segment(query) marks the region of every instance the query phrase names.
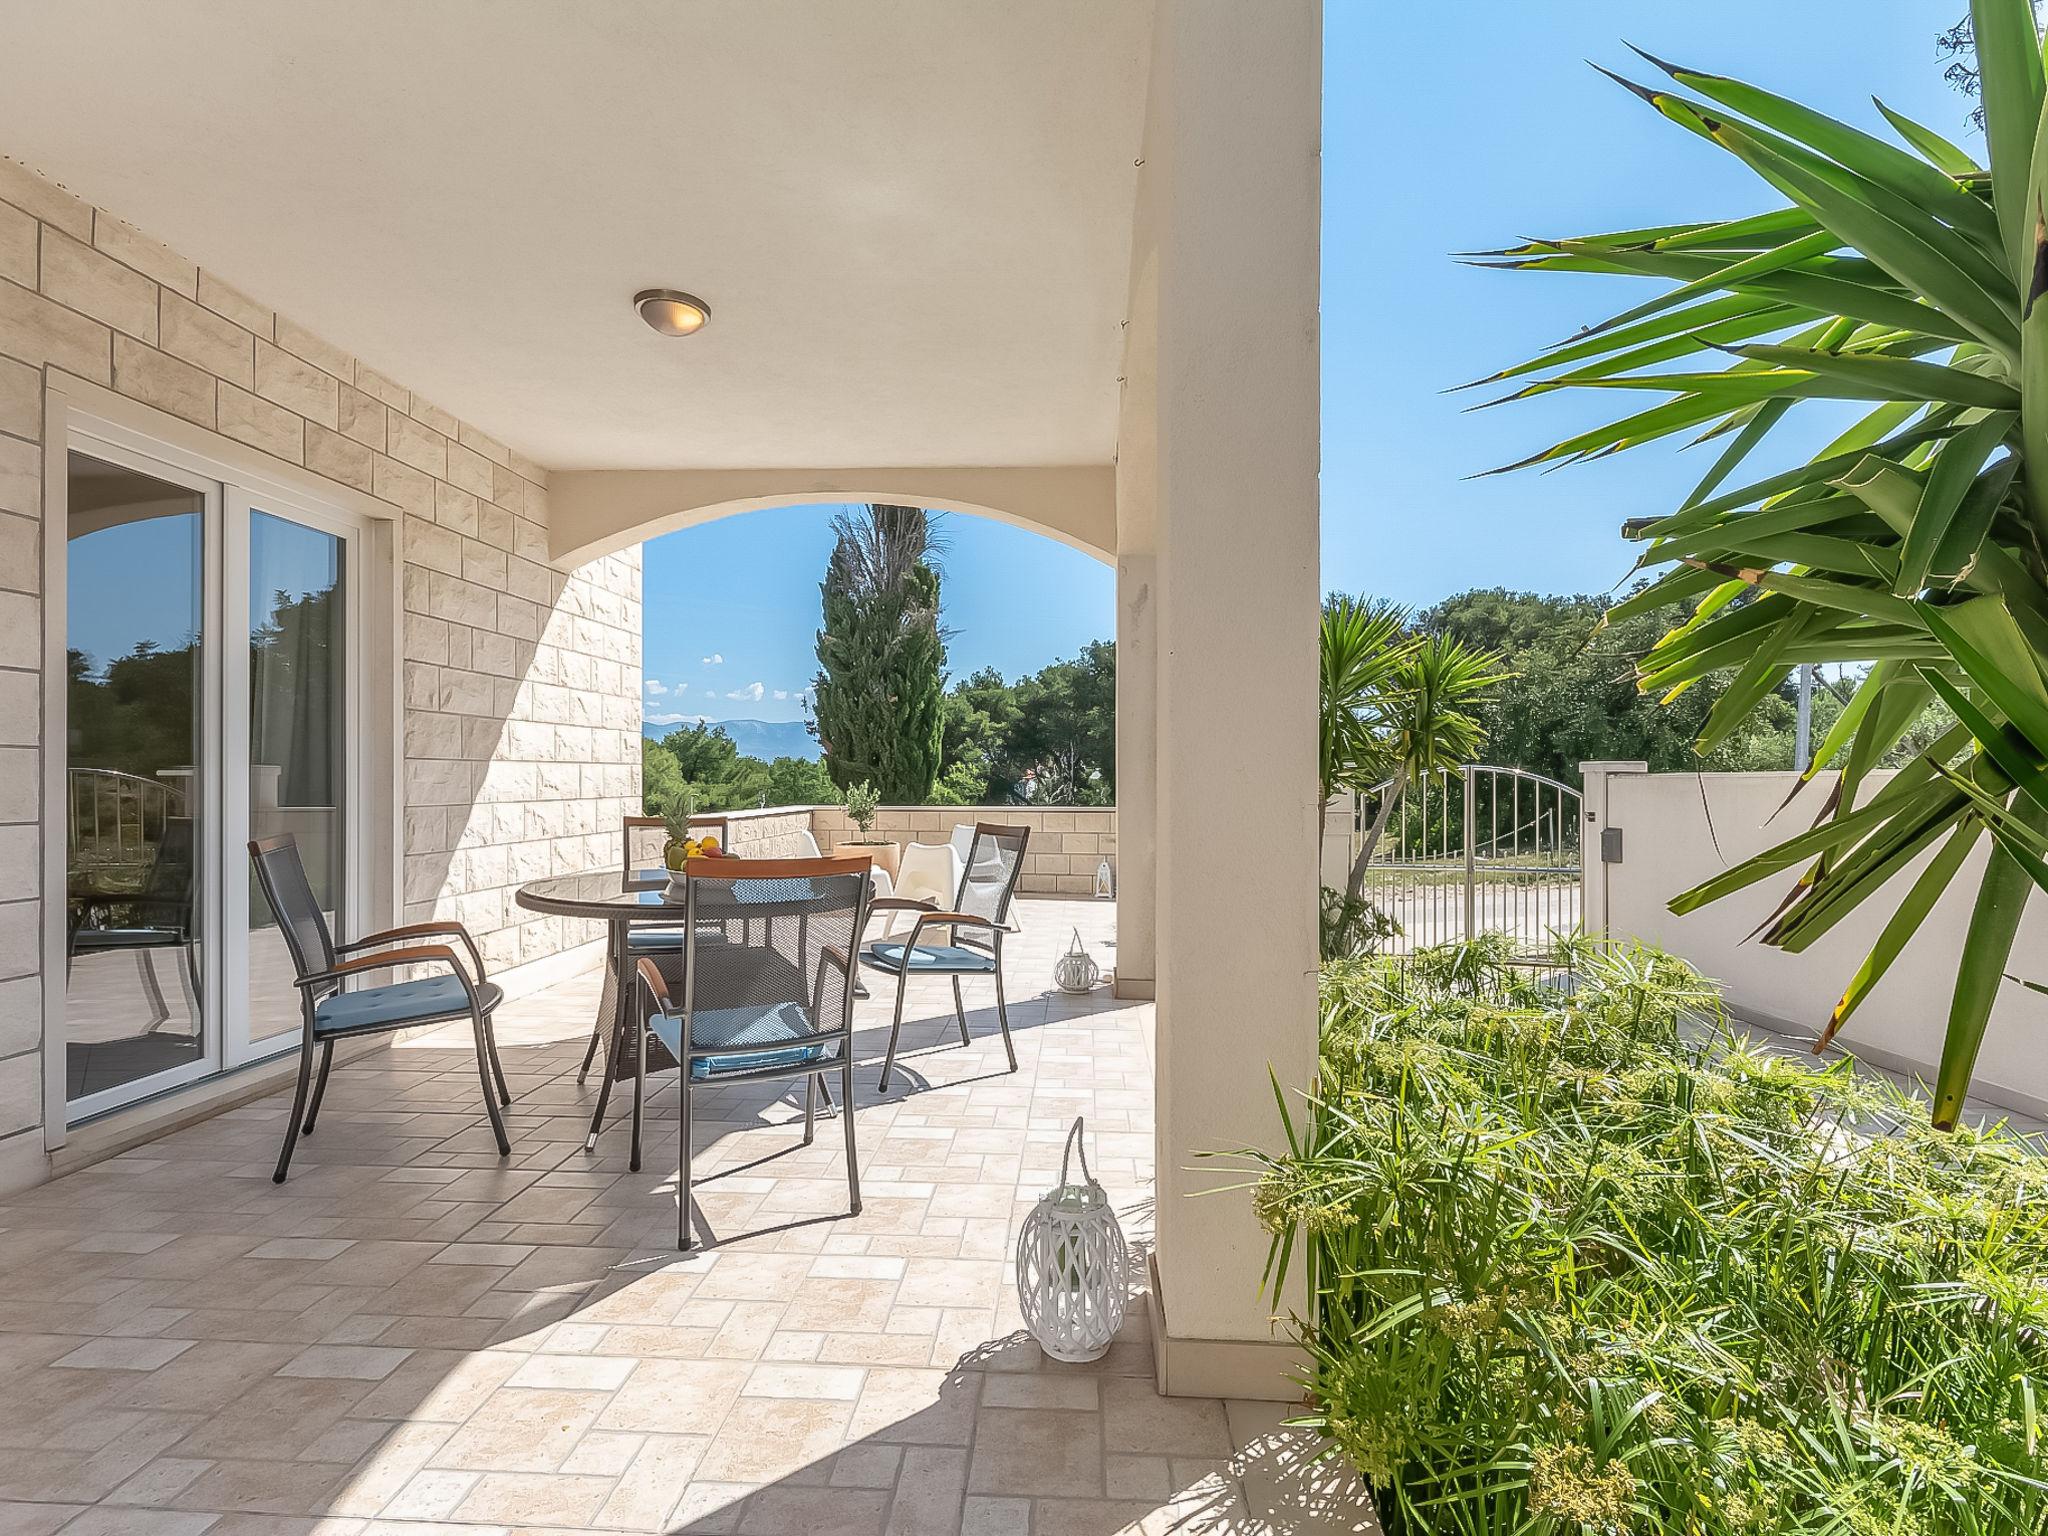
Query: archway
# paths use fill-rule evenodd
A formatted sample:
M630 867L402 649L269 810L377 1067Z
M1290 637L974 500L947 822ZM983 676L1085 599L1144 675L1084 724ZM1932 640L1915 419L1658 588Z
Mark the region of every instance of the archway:
M828 502L896 502L986 517L1037 532L1113 565L1118 547L1114 466L1081 465L975 468L733 469L563 471L549 477L551 557L558 568L571 569L603 555L658 536L742 512Z

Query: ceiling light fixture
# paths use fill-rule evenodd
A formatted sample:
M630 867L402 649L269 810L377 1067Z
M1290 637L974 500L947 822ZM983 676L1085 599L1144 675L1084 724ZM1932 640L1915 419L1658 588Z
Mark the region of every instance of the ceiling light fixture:
M669 289L648 289L636 294L634 302L643 320L659 334L675 337L687 336L702 328L710 317L709 306L702 300L685 292Z

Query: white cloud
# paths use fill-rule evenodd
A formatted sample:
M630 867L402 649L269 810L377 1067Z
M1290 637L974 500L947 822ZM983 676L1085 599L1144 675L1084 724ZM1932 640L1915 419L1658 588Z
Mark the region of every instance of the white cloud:
M741 700L751 702L758 702L763 698L766 690L763 683L756 681L738 689L727 692L724 696L730 700Z
M656 725L703 724L709 717L699 714L672 712L647 713L644 717L647 723Z
M714 653L701 659L703 666L715 666L724 664L724 658L721 653Z
M772 698L777 701L788 701L791 697L790 691L785 689L777 689L772 691Z
M645 691L649 696L658 697L668 692L667 686L658 680L650 678L645 680L643 686Z

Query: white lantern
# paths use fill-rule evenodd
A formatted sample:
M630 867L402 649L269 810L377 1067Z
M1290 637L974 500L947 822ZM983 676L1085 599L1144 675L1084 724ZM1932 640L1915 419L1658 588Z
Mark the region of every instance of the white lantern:
M1090 1173L1082 1145L1083 1119L1077 1116L1067 1140L1058 1187L1042 1197L1023 1223L1017 1250L1017 1279L1023 1320L1048 1357L1071 1364L1093 1361L1105 1354L1122 1326L1127 1306L1128 1249L1106 1192ZM1069 1183L1068 1162L1079 1147L1083 1183Z
M1082 944L1077 927L1073 930L1071 947L1056 961L1053 974L1054 983L1063 992L1071 994L1084 994L1091 990L1100 979L1100 968Z

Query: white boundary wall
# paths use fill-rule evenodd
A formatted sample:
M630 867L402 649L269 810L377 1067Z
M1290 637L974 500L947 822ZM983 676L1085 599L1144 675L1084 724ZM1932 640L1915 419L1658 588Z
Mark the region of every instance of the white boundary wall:
M1640 764L1584 764L1588 925L1604 920L1609 933L1639 937L1680 955L1721 983L1731 1011L1748 1021L1795 1036L1816 1035L1911 880L1902 874L1803 954L1789 954L1747 939L1789 890L1797 870L1769 878L1744 892L1680 918L1667 909L1671 897L1812 825L1833 779L1825 774L1780 811L1797 778L1790 772L1721 774L1647 773ZM1980 848L1891 970L1846 1026L1836 1043L1882 1067L1931 1077L1939 1055L1952 988L1984 855ZM2038 1115L2048 1111L2048 998L2007 982L2002 988L1978 1063L1974 1097ZM2048 898L2036 897L2025 916L2009 969L2030 979L2048 981ZM1601 860L1601 827L1621 829L1622 859L1618 864Z

